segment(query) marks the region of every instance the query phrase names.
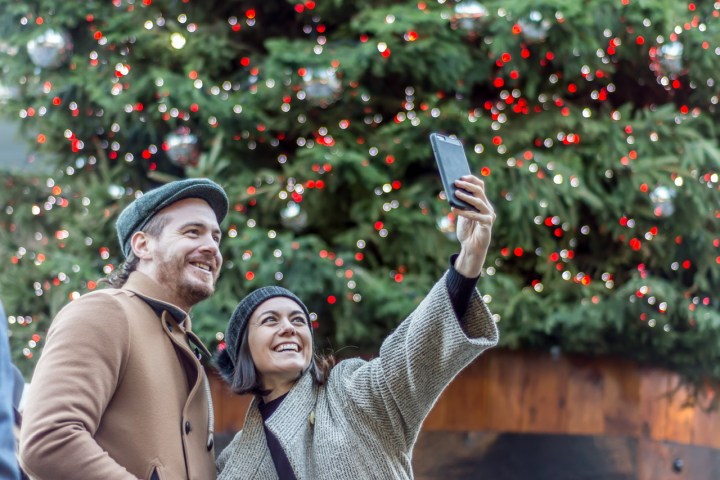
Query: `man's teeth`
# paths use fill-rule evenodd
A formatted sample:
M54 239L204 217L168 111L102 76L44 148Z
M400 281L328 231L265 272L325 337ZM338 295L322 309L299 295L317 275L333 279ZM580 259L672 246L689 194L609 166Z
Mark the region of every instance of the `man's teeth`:
M207 271L210 271L210 266L206 264L196 263L191 263L192 265Z
M278 352L288 351L289 350L297 352L299 351L299 346L296 344L282 344L275 348L275 351Z

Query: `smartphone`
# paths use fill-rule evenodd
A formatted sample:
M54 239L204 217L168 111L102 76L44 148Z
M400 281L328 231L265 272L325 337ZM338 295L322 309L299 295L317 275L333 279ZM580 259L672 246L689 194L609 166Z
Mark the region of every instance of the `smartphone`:
M430 133L430 141L442 182L443 187L450 205L457 208L465 210L477 210L475 207L461 200L455 196L455 192L459 189L455 186L454 181L465 175L469 175L471 173L462 143L457 138L435 133Z

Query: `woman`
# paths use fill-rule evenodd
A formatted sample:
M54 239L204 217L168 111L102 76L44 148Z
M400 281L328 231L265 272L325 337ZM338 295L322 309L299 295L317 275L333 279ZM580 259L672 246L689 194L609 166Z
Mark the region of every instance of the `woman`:
M219 479L413 479L411 462L412 450L422 423L433 405L453 377L483 351L497 343L498 333L489 311L475 289L488 248L495 214L485 195L483 182L473 175L456 180L458 198L472 204L478 211L452 209L459 218L457 233L462 247L449 270L414 311L382 344L379 356L373 360L347 359L334 366L326 359L313 359L313 340L306 306L293 293L280 287L265 287L251 293L239 303L228 325L225 348L218 357L220 371L235 393L253 393L257 396L250 405L243 429L220 455L217 463Z

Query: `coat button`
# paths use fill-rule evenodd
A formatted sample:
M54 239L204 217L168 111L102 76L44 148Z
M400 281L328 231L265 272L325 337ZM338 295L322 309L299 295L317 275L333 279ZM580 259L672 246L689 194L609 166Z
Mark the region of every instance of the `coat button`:
M186 421L185 424L185 433L188 434L190 433L191 429L191 425L189 421Z

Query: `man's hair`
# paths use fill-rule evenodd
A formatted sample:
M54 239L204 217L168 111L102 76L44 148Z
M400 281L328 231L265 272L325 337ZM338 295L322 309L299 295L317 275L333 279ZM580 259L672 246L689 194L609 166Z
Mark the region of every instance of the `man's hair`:
M260 375L256 368L250 352L249 339L249 328L245 328L238 349L238 355L234 365L236 365L233 376L227 380L230 385L230 389L235 393L240 394L245 394L249 393L259 395L268 395L270 391L263 389ZM312 376L315 384L320 385L325 384L336 361L333 355L326 356L313 353L309 368L309 372Z
M136 270L140 260L131 250L125 259L120 265L104 278L99 281L105 283L114 288L121 288L126 282L130 274ZM156 238L161 234L168 221L168 217L162 213L158 213L152 217L141 231L150 236Z

